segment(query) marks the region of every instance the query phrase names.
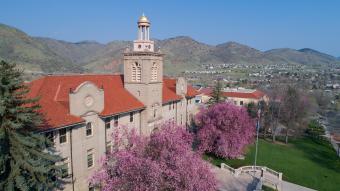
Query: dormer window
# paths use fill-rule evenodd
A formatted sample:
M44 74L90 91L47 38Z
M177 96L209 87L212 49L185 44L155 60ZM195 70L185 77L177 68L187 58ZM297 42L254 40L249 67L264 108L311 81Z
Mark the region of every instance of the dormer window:
M132 66L132 81L136 82L140 82L141 80L141 67L139 63L137 62L135 62Z
M151 68L151 81L153 82L157 81L157 64L154 62Z

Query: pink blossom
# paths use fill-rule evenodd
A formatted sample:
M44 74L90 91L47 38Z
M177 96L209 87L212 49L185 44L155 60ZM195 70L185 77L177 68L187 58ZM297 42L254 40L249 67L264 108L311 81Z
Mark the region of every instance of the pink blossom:
M242 154L246 146L252 142L255 132L255 125L254 121L250 118L245 108L236 106L230 103L220 103L207 108L203 108L196 117L195 121L198 126L198 131L197 136L199 143L199 149L200 151L213 153L218 156L226 158L233 158L237 157Z
M113 151L106 156L102 163L102 168L93 175L90 181L92 185L100 185L103 191L126 190L139 190L143 191L156 190L176 190L181 191L204 190L216 190L216 180L209 167L201 158L201 156L193 152L191 146L193 138L183 127L176 126L172 123L166 123L162 125L148 137L137 135L134 130L127 130L127 128L121 128L113 134Z

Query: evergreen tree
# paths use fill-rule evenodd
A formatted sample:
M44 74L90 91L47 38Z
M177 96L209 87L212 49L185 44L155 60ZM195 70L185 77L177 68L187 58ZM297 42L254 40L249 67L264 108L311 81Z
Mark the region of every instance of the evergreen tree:
M1 61L0 64L0 190L13 191L19 190L22 191L49 190L61 186L59 179L62 171L61 167L55 166L58 161L59 157L53 154L52 144L47 138L36 132L38 126L41 125L42 119L38 112L39 107L37 103L37 99L27 99L26 96L29 90L25 85L22 78L22 72L15 68L15 64L11 64Z
M212 96L208 103L210 105L216 104L224 101L223 93L222 95L223 89L222 84L220 79L218 79L212 93Z

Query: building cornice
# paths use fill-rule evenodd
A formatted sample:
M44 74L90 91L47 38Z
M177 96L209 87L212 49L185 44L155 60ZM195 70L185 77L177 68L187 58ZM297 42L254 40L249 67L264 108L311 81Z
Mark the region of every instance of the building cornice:
M135 51L130 51L132 52L124 52L123 55L126 56L155 56L162 57L165 55L162 53L155 52L145 51L139 51L141 52L137 51L139 52Z

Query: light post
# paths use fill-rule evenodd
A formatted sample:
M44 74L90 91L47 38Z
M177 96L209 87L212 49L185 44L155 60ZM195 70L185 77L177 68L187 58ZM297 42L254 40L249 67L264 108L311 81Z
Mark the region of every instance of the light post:
M259 104L259 108L257 114L256 132L256 146L255 151L254 166L254 177L256 173L256 164L257 160L258 144L258 137L260 126L260 119L261 113L260 102Z

